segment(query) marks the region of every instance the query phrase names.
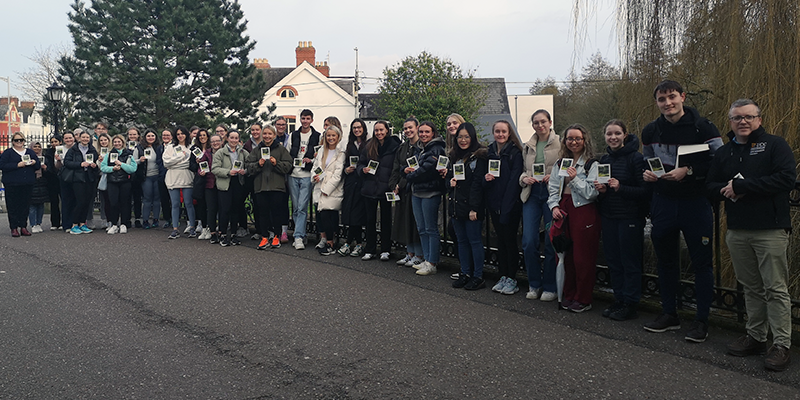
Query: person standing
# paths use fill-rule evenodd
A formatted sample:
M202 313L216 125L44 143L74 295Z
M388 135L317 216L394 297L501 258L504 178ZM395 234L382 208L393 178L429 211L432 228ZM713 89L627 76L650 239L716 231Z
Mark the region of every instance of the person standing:
M72 226L69 234L80 234L91 233L92 229L87 226L87 217L90 213L96 194L99 175L98 165L99 155L96 149L91 143L92 137L87 131L81 131L78 142L69 149L64 157L65 181L71 182L75 200L72 214Z
M424 262L423 251L416 223L401 223L407 221L413 220L413 211L411 191L404 170L408 165L408 158L415 157L419 150L419 121L413 117L408 117L403 125L404 141L400 146L394 159L392 175L389 182L389 188L393 189L394 193L400 197L399 201L395 202L394 221L399 222L393 224L392 238L399 243L406 245L406 256L397 261L397 265L410 267L419 266Z
M132 209L134 220L134 226L137 228L143 228L142 219L143 183L145 175L140 174L133 174L131 177L131 199L133 204ZM138 160L142 155L140 143L141 137L139 130L135 127L129 127L126 133L128 142L125 147L130 149L134 160ZM122 219L129 219L122 215ZM133 143L132 149L130 148Z
M285 177L286 183L285 182L286 190L279 193L284 199L276 204L280 207L278 211L282 216L279 220L286 221L281 227L280 243L288 243L288 222L290 218L289 201L290 196L289 191L288 175ZM286 147L289 135L287 133L288 125L287 121L284 117L280 116L276 119L275 126L276 135L275 142L285 147Z
M294 238L293 248L301 250L305 249L307 217L312 188L311 175L315 147L320 144L320 133L311 126L313 122L313 114L311 110L305 109L301 111L301 127L292 133L287 144L291 156L294 160L294 168L289 179L290 192L293 210L292 217L295 225L293 234Z
M29 210L31 193L36 179L35 174L41 167L41 163L33 150L25 148L25 136L20 132L15 132L12 136L12 147L0 153L0 170L2 170L2 182L5 189L5 196L7 214L12 237L28 236L32 235L27 228L27 220Z
M713 213L705 192L705 178L708 172L714 152L723 145L718 129L711 122L700 116L698 110L684 105L686 94L680 84L666 79L656 87L653 94L662 115L647 125L642 132L643 152L645 159L659 157L666 173L659 177L649 169L644 171L643 178L653 189L650 213L652 226L651 237L656 255L663 314L643 326L649 332L663 332L682 328L677 313L680 274L679 255L679 236L682 232L691 257L691 264L695 272L696 317L685 336L685 340L697 343L704 342L708 335L708 318L713 297ZM693 158L691 162L684 165L677 165L678 148L683 145L699 145L706 144L710 151Z
M107 177L107 194L109 201L107 212L108 220L111 225L106 232L112 235L117 233L125 234L131 225L131 195L132 177L138 167L132 150L128 148L122 135L117 135L111 140L112 148L105 159L101 162L100 169Z
M332 124L324 130L324 145L315 157L312 171L323 170L319 175L315 173L311 180L314 182L313 197L317 210L318 229L321 237L327 242L318 250L321 255L328 255L335 254L335 233L339 225L339 213L341 209L344 193L344 183L342 179L344 164L345 154L338 146L341 141L342 133L339 127Z
M145 229L158 228L158 220L161 207L159 188L159 160L162 158L159 149L163 149L156 133L153 129L147 129L141 143L138 147L141 152L138 161L137 171L135 175L140 176L143 198L142 208L143 228ZM150 216L151 210L153 217L152 223L150 223Z
M197 168L196 162L193 163L193 155L190 150L189 132L183 125L175 128L175 136L172 142L166 143L163 153L163 165L167 170L165 176L165 184L169 192L169 197L171 201L171 214L172 230L169 239L177 239L180 235L178 228L180 224L180 206L182 201L185 206L188 218L187 223L189 230L188 236L192 238L196 237L195 225L196 221L192 195L194 172Z
M50 230L53 231L60 229L61 225L60 193L61 189L58 174L58 170L55 165L55 159L56 147L62 145L62 139L61 135L55 134L50 139L50 147L44 151L44 166L42 172L46 180L50 206L50 217L51 225Z
M235 246L241 244L237 238L236 231L239 203L243 201L244 174L246 174L245 163L248 153L239 142L239 132L235 130L230 130L227 136L227 144L214 154L211 169L215 177L218 194L218 202L220 245L224 247L231 245Z
M64 158L69 149L76 143L76 135L80 135L82 131L79 127L72 132L65 132L62 137L64 149L60 155L57 151L54 156L54 164L59 177L61 204L61 227L66 233L70 233L72 222L72 214L75 204L75 196L71 180L67 180L67 177L71 179L72 173L65 170L64 163Z
M728 353L735 356L746 356L767 353L764 363L766 370L783 371L789 366L792 328L791 315L791 297L788 292L788 272L787 251L791 220L789 206L789 192L795 188L796 163L792 150L783 138L769 134L761 125L761 109L751 99L739 99L732 103L729 113L731 130L728 134L730 141L716 151L707 180L707 187L715 200L724 201L728 227L726 239L737 280L743 287L747 315L746 334L727 346ZM772 332L773 344L767 352L768 332Z
M253 218L256 229L256 233L251 236L251 240L261 240L259 227L262 223L260 213L255 211L261 206L254 191L254 177L249 174L245 176L245 182L243 190L243 199L250 197L253 214ZM243 143L243 148L250 154L253 150L259 146L262 141L262 131L263 127L261 123L253 123L250 128L250 138ZM238 223L240 228L247 230L247 213L244 200L238 213L239 217Z
M366 142L367 131L366 123L361 119L357 118L351 122L348 142L346 147L343 173L344 191L341 212L341 224L347 227L347 234L345 243L338 250L339 256L361 257L363 248L362 244L363 228L366 223L365 206L364 200L361 194L362 182L356 170L356 166L351 161L352 157L358 158Z
M262 239L256 249L263 250L269 248L279 248L281 244L281 236L280 229L283 224L288 224L288 216L285 212L286 175L292 171L292 160L288 151L282 144L276 141L276 130L274 126L266 125L262 131L262 140L246 158L245 165L248 174L254 176L254 191L260 205L254 212L259 213L261 222L256 226ZM263 148L269 148L269 158L262 155Z
M535 133L523 147L523 172L518 179L522 190L520 196L522 203L522 217L523 235L522 240L523 256L529 283L529 289L525 297L532 300L551 301L557 300L555 252L545 231L543 247L540 242L542 222L545 226L552 221L552 214L547 204L549 196L548 185L552 168L559 157L560 143L560 136L553 131L550 113L543 108L532 113L531 122ZM533 169L535 164L544 166L543 177L536 179ZM542 246L544 251L544 262L541 258Z
M42 173L48 168L44 161L41 142L35 141L28 145L30 149L34 151L41 164L41 169L35 172L36 178L30 199L29 218L29 222L31 226L30 233L43 233L41 225L43 219L44 205L49 199L47 178Z

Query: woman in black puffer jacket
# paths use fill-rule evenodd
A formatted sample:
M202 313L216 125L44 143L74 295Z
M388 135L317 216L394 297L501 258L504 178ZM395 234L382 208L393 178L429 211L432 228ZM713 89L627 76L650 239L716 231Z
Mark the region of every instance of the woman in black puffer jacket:
M380 257L382 261L387 261L390 255L391 245L392 215L391 203L386 198L386 192L391 191L388 185L396 152L400 144L399 138L389 135L388 123L384 121L377 121L374 126L373 136L362 149L357 169L358 173L362 180L362 186L361 193L364 198L367 216L366 229L366 248L362 260L370 260L375 258L377 246L376 218L378 206L380 205L381 218L381 252ZM370 161L375 161L379 163L374 171L368 168Z
M445 188L444 180L437 169L439 157L445 155L445 141L437 132L433 124L427 121L420 124L418 131L421 149L417 156L418 168L408 167L404 170L407 181L411 184L412 202L412 207L421 241L423 257L426 261L418 265L417 275L430 275L436 273L440 255L440 239L438 227L438 213Z
M620 321L637 317L636 307L641 296L641 285L643 242L643 230L650 196L643 180L643 175L646 165L643 155L639 151L639 139L634 135L629 135L623 122L615 119L608 122L604 128L604 136L607 146L607 153L601 158L600 164L610 164L611 177L607 183L594 182L599 195L597 200L602 221L602 234L605 257L608 265L615 302L603 312L603 316Z

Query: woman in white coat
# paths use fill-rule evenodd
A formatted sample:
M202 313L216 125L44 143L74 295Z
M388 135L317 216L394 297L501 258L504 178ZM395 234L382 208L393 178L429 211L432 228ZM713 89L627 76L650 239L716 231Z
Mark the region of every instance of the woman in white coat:
M326 242L319 250L321 255L330 255L335 253L334 244L335 233L339 224L339 215L344 195L344 183L342 176L344 166L345 152L338 148L342 135L341 129L332 124L324 132L324 147L316 155L312 169L312 179L314 183L313 200L317 205L317 229Z

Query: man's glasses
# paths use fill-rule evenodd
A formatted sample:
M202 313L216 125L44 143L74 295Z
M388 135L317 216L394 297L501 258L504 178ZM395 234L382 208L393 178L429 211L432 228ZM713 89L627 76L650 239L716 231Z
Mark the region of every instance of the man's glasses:
M746 115L742 116L736 115L738 116L729 117L729 120L738 123L744 120L745 121L749 123L754 121L757 117L758 119L760 117L756 115Z

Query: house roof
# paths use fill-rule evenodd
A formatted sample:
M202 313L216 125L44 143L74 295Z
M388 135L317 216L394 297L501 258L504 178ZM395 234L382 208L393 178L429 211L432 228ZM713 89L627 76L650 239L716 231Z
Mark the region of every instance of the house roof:
M269 68L259 70L263 73L265 86L268 89L273 87L280 81L293 71L296 69L292 68L284 67L286 68Z

